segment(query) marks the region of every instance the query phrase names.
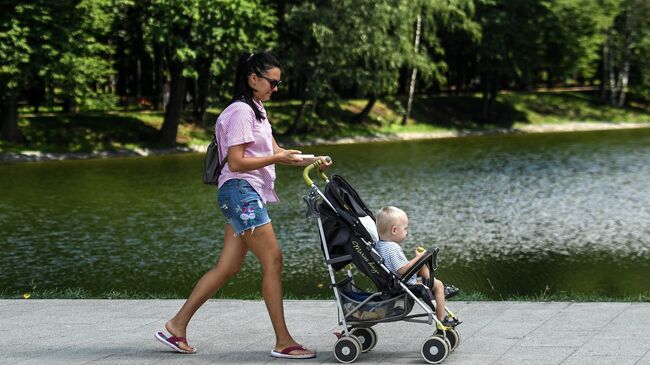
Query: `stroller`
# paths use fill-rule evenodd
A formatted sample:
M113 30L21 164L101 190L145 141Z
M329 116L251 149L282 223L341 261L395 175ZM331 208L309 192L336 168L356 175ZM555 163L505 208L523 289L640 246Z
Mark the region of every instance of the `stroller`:
M429 248L405 275L393 274L383 263L383 259L374 248L375 240L369 231L374 230L375 224L374 216L348 182L338 175L333 175L331 181L322 171L318 170L320 177L327 183L323 194L309 177L311 170L319 166L321 161L317 161L304 168L303 177L310 190L303 199L307 205L307 216L317 220L321 241L321 246L327 265L335 298L337 303L339 324L343 327L334 346L334 355L339 362L346 363L354 362L360 354L371 350L377 344L377 335L372 327L379 323L405 321L436 325L432 335L425 339L421 348L421 356L429 363L440 363L460 344L460 335L454 328L445 326L436 318L434 298L427 283L409 286L404 283L425 265L429 267L431 285L437 264L437 248ZM366 292L356 285L351 270L352 265L371 280L377 290L373 293ZM416 303L425 313L409 315ZM347 268L342 279L337 279L336 274ZM454 314L446 308L447 315L455 318Z

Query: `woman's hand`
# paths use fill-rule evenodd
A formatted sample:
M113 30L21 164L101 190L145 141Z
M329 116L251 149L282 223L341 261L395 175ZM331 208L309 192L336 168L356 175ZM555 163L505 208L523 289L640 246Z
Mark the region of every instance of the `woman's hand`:
M332 163L331 157L328 162L328 159L325 157L327 156L317 156L316 159L320 159L321 160L321 164L319 167L321 171L324 171L331 167Z
M300 162L304 160L296 155L301 154L301 151L297 150L284 150L284 149L275 154L277 161L277 162L285 164L295 164Z

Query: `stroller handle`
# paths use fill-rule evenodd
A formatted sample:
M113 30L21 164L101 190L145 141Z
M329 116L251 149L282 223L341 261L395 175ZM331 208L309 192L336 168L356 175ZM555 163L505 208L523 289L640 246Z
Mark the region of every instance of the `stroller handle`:
M319 159L318 160L306 166L303 172L303 178L307 186L312 186L313 182L309 175L312 169L321 165L323 160ZM319 170L319 174L321 178L325 181L329 179L328 178L323 172ZM325 158L327 162L331 162L332 160L329 156L325 156Z

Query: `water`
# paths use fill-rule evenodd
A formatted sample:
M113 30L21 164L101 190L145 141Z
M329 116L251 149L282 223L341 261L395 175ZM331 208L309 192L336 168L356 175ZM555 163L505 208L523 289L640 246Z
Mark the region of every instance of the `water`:
M305 153L330 154L336 163L330 173L338 173L350 181L373 211L390 204L403 208L410 216L410 235L404 245L408 253L418 246L441 247L439 277L469 292L479 292L496 299L509 296L564 293L620 297L650 292L650 129L633 130L532 135L514 135L302 148ZM221 248L224 221L216 206L216 190L201 183L202 155L191 155L0 165L0 290L18 292L49 289L82 288L96 295L110 290L187 295L198 278L214 264ZM284 255L284 284L286 293L297 297L331 295L315 222L305 218L301 197L307 191L298 168L279 166L277 189L282 202L269 208ZM260 285L260 266L250 253L240 274L223 289L222 295L231 297L257 295Z

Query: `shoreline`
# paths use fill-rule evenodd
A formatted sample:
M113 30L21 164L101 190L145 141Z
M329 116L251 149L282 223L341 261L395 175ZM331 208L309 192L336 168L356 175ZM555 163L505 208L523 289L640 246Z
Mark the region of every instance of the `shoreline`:
M461 131L409 132L381 135L368 136L346 137L334 139L323 139L317 138L311 141L289 140L291 146L304 146L329 145L396 141L453 138L472 136L482 136L493 135L546 133L592 131L650 128L650 123L623 123L601 122L570 122L566 123L534 125L526 125L516 128L507 129L503 128L475 131ZM180 153L204 153L207 147L203 145L192 145L179 147L159 149L136 148L132 150L54 153L37 151L7 152L0 152L0 164L4 164L45 161L76 160L121 157L141 157Z

